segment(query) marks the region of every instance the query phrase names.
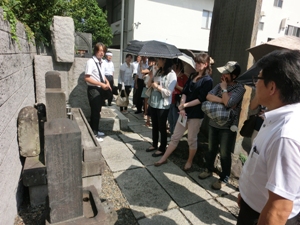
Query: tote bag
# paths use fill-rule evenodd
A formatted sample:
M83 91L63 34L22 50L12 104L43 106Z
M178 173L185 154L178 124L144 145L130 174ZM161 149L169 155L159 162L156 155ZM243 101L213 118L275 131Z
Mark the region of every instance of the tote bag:
M129 104L129 99L125 90L121 90L120 92L119 90L118 96L116 100L116 105L120 107L127 107ZM121 92L124 91L125 95L125 97L121 97Z

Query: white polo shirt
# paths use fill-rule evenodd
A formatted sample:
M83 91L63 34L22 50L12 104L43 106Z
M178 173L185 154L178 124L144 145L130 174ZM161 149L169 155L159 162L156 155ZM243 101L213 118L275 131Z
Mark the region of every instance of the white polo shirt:
M104 74L104 70L103 65L101 65L100 64L98 59L94 56L88 60L86 64L85 73L86 75L90 75L92 79L97 80L95 81L101 82L98 69L99 68L100 71L104 82L106 79ZM89 83L90 82L85 82L90 86L97 86ZM99 60L102 62L101 64L103 64L103 61L104 60ZM98 64L98 68L97 67L96 63Z
M114 71L114 65L112 61L108 61L106 58L104 61L103 59L103 63L105 74L106 76L113 75Z
M300 103L287 105L265 113L265 120L256 137L253 142L251 151L242 171L239 182L239 187L241 195L244 200L251 208L260 213L264 207L268 199L268 190L286 199L293 201L293 208L289 218L295 217L300 211L300 136L299 132L300 122Z
M139 79L143 79L143 74L141 72L141 67L140 69L141 64L139 64L137 70L137 74ZM147 63L142 63L142 70L148 69L148 67L149 67Z
M123 81L124 83L124 85L127 86L131 86L132 84L132 76L134 68L134 67L131 62L129 65L129 67L126 62L122 64L120 68L120 72L118 80L119 85L120 83L121 85Z

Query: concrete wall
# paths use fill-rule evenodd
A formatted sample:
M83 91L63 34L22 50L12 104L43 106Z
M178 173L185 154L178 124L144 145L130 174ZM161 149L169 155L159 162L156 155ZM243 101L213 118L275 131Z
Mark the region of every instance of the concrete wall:
M12 41L10 32L10 28L7 22L3 20L3 11L0 7L0 122L0 191L1 195L0 208L0 224L13 224L17 213L17 209L21 202L21 197L22 189L18 190L22 166L19 155L19 149L17 139L17 119L19 111L26 106L33 106L35 102L34 90L33 67L32 69L33 58L36 53L35 46L27 42L24 27L20 22L17 26L17 33L19 44Z

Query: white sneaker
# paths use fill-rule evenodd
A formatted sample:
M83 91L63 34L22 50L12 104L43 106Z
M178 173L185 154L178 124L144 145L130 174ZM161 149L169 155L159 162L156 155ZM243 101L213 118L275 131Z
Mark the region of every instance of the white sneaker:
M99 142L103 142L104 141L103 138L102 138L98 136L96 136L97 141Z
M97 136L105 136L105 133L98 131L97 134Z

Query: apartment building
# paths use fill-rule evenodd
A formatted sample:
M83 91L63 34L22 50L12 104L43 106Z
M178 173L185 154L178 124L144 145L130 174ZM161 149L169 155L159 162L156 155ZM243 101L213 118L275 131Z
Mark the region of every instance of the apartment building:
M98 0L99 6L108 12L108 21L111 26L114 35L112 48L120 48L121 35L121 26L122 2L124 2L124 16L123 43L124 49L131 40L157 40L173 44L181 49L189 49L196 52L201 51L208 51L210 27L214 4L214 0L120 0ZM290 0L262 0L262 8L261 10L256 45L260 44L281 36L288 35L292 35L300 37L300 14L298 13L300 6L300 1Z

